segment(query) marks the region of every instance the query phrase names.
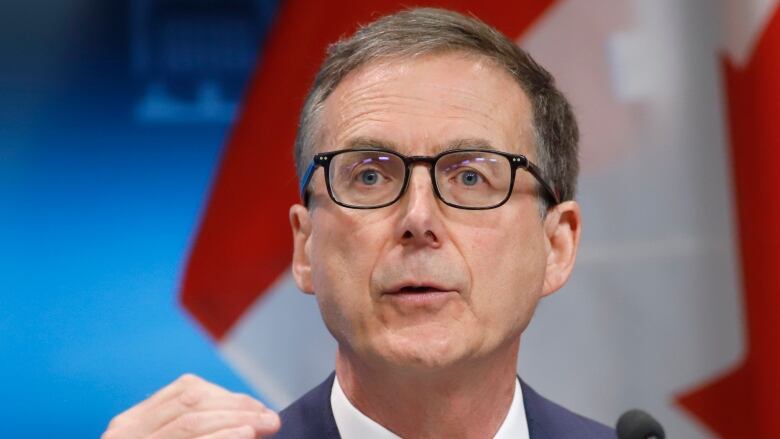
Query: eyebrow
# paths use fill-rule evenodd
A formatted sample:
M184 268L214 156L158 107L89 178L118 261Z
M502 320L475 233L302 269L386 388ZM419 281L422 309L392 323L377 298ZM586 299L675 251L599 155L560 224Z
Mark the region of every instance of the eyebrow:
M462 139L457 139L446 144L442 150L442 152L445 151L457 149L472 149L494 151L498 150L487 140L480 138L460 138Z
M364 148L382 150L388 150L398 152L398 149L395 143L388 141L370 137L359 136L348 140L345 145L345 149Z
M345 149L364 148L370 149L385 150L396 152L400 152L398 147L394 142L370 137L359 136L348 140L345 145ZM448 142L436 153L459 149L472 149L492 151L497 151L497 148L492 145L488 140L480 138L470 137L457 139Z

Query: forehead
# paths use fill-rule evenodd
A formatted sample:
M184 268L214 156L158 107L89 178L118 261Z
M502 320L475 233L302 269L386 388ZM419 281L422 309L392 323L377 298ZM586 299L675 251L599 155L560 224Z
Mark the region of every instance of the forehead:
M321 121L322 135L318 150L323 151L347 148L356 139L372 139L389 147L408 154L434 154L454 144L462 146L464 139L477 139L491 147L505 151L527 154L532 153L531 105L524 92L514 78L504 69L487 57L459 52L404 58L394 58L373 62L347 75L328 98L323 108Z

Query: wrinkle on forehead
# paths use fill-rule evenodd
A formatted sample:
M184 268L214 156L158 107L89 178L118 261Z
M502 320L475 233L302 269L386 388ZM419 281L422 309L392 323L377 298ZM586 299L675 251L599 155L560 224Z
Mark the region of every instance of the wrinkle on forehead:
M492 121L495 109L499 103L492 103L486 108L482 105L467 105L470 103L476 104L484 99L478 98L474 95L468 96L463 92L464 99L458 99L454 102L450 101L442 101L437 104L439 108L429 108L423 105L429 103L421 97L398 94L388 94L380 91L376 93L368 92L362 94L357 91L353 91L350 96L345 96L342 100L342 111L336 127L337 131L347 130L354 123L369 119L376 121L388 121L382 117L391 114L405 114L409 116L424 117L434 115L446 119L468 119L485 127ZM461 90L447 89L455 94ZM436 109L441 110L440 112L432 113ZM446 111L451 109L452 113Z
M465 131L454 136L481 137L475 130L496 135L495 131L503 131L511 138L501 139L497 147L515 152L530 153L532 138L530 103L519 85L504 68L486 57L463 53L446 53L407 59L389 59L367 65L348 75L327 99L322 116L323 139L327 149L341 148L352 137L366 134L377 135L372 130L398 128L399 120L412 121L430 126L433 131L435 126L452 126ZM525 147L519 152L517 143ZM440 143L448 139L434 139Z

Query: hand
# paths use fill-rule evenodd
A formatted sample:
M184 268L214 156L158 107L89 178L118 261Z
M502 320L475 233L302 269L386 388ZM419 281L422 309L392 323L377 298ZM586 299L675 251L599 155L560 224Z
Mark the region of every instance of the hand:
M101 439L182 439L187 438L210 439L235 438L256 438L272 434L279 430L281 423L278 415L258 401L246 395L233 393L191 374L185 374L150 397L112 419Z

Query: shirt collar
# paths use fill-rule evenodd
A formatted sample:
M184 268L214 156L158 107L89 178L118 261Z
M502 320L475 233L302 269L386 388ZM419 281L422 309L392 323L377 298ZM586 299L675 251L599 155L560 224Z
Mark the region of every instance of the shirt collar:
M342 439L360 439L364 438L379 439L396 439L401 438L364 414L351 403L344 393L336 376L333 382L330 399L334 418L340 435ZM516 377L514 395L507 415L493 439L529 439L529 434L522 394L522 390L518 379Z

